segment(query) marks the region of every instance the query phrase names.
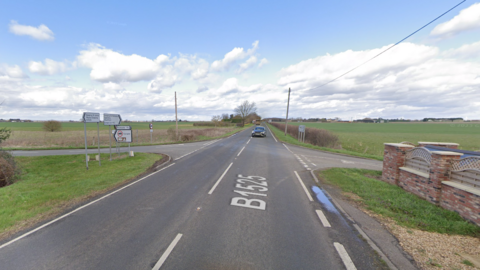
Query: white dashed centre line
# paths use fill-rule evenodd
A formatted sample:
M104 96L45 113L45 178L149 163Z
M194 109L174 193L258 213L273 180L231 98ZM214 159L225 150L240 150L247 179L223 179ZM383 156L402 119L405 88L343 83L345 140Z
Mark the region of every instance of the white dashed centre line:
M228 167L217 181L212 188L208 193L210 195L211 195L217 186L223 178L233 164L233 161Z
M168 247L164 253L159 260L152 269L153 270L159 270L170 254L176 245L178 243L182 236L182 234L178 234L172 242Z
M244 146L238 154L237 157L240 156L240 155L245 148L247 146Z

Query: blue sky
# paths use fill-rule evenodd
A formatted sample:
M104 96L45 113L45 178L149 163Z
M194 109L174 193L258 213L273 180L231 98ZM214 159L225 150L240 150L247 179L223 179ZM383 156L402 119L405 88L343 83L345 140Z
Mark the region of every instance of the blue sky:
M379 58L339 81L313 92L308 90L318 86L362 62L382 48L396 42L461 1L426 1L295 1L152 1L143 3L118 1L4 1L0 6L0 98L5 101L0 110L0 118L51 119L67 120L80 118L82 111L97 111L103 113L121 113L123 118L139 120L160 119L173 119L173 92L178 91L180 118L195 120L209 120L213 115L231 112L235 106L246 99L256 102L263 117L284 116L287 88L293 87L291 116L296 117L340 117L345 119L366 117L411 118L459 116L476 119L479 61L480 6L473 1L467 1L447 15ZM449 102L437 99L444 96Z

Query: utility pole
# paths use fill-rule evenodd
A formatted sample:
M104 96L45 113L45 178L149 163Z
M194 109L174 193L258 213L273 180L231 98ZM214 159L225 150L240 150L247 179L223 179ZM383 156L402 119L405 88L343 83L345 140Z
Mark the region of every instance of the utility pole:
M289 87L288 97L287 108L286 116L285 127L285 137L287 133L288 122L288 118L289 106L290 95L290 91L291 91Z
M176 127L176 140L178 140L178 125L177 110L177 101L176 90L175 93L175 111Z

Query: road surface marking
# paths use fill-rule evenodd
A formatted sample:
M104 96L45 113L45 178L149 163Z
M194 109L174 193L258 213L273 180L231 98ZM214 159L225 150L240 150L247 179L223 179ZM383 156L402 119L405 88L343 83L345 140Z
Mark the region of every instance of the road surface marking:
M238 154L237 157L240 155L245 148L247 146L244 146Z
M178 234L172 242L156 264L155 265L152 270L159 270L170 254L174 248L181 238L182 236L182 234Z
M342 260L347 270L355 270L357 269L353 263L350 257L344 247L344 246L337 242L334 242L334 245Z
M48 226L80 210L89 206L110 196L137 183L153 175L170 167L174 165L176 163L172 163L172 164L163 168L144 177L123 187L108 194L103 196L100 198L82 206L72 211L53 220L24 234L2 245L0 245L0 249L1 249L27 236Z
M323 212L320 210L316 210L316 212L324 227L331 227L331 226Z
M294 171L295 174L304 190L309 200L309 201L313 201L313 199L307 189L300 177L296 171Z
M313 163L311 163L312 165L316 167L317 165Z
M212 188L208 193L210 195L212 194L216 187L222 179L233 164L233 161L228 167L217 181Z
M341 160L342 163L349 164L354 164L355 162L345 160Z

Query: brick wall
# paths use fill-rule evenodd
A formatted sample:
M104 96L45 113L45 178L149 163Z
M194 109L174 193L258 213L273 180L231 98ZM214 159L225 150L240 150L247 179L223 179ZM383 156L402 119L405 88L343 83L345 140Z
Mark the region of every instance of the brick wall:
M464 218L471 221L480 226L480 189L466 186L459 183L450 181L450 177L449 172L452 160L459 160L462 154L448 151L431 151L431 157L430 170L428 174L418 171L414 169L405 167L405 159L406 151L414 147L402 144L386 143L385 145L382 175L382 180L391 184L397 185L405 190L442 207L459 213ZM453 148L459 145L451 144ZM441 145L445 147L445 144Z
M480 196L445 184L442 184L442 197L440 202L440 206L446 209L454 211L458 213L463 217L479 225L480 225Z
M413 146L403 144L393 143L385 143L383 166L382 173L382 180L391 184L398 185L399 168L405 166L405 155L407 150L414 148Z
M398 185L405 190L427 200L433 203L436 203L436 194L434 193L433 182L428 178L423 177L417 174L402 170L400 170L399 180Z

